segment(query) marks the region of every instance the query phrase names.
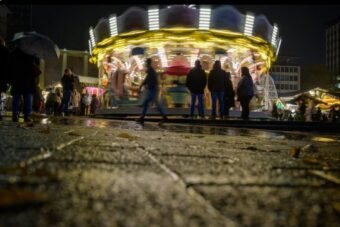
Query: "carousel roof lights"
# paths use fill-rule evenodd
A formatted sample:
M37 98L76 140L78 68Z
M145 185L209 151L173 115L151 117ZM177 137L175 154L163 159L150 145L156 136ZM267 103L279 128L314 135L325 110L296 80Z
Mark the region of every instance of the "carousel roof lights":
M208 6L204 6L200 8L199 15L199 29L204 30L209 30L210 28L210 22L211 12L211 8Z
M278 31L278 26L276 25L274 25L273 30L271 42L272 45L275 46L277 45L277 41Z
M95 46L95 39L94 32L92 27L90 27L89 31L92 48L93 47Z
M89 52L91 56L92 54L92 49L91 40L88 40L89 48Z
M255 18L253 14L251 13L247 13L245 22L244 31L244 35L251 36L253 33L253 29Z
M279 50L281 45L282 39L280 38L278 42L276 53L276 56L278 56Z
M159 10L157 6L157 8L153 7L150 7L148 10L148 16L149 26L149 30L159 30Z
M116 36L118 34L117 25L117 19L116 15L111 15L109 19L109 24L111 38L113 36Z

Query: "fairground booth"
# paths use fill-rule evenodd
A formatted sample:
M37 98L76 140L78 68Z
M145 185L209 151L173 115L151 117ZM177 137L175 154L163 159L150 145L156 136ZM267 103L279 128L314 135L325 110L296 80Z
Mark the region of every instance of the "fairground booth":
M94 28L90 27L90 36L89 43L91 56L90 61L99 67L99 87L107 91L114 89L119 89L125 92L125 103L138 102L138 89L145 76L145 58L152 58L154 67L161 76L161 94L168 108L186 107L190 104L189 93L185 88L186 75L193 66L195 61L199 59L204 70L208 73L211 69L215 60L220 60L224 70L231 72L233 85L235 89L240 78L240 68L245 65L250 69L256 88L257 98L253 100L253 109L269 110L273 99L277 99L277 94L273 80L268 73L271 66L276 59L281 43L278 26L272 23L263 15L255 15L249 12L244 15L232 6L221 6L214 8L210 6L175 5L162 8L151 6L147 9L132 7L119 16L114 14L100 20ZM122 70L125 75L124 80L112 81L117 70ZM205 104L209 109L211 101L208 89L205 93Z

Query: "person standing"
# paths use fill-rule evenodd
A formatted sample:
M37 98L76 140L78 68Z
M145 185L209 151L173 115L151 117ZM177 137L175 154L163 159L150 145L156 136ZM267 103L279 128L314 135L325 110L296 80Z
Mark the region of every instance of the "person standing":
M231 80L231 76L230 72L226 71L225 87L224 94L224 117L225 119L229 117L229 110L230 108L235 106L235 100L234 102L235 95L234 88L233 90L233 85ZM230 69L229 68L227 65L226 70Z
M90 110L91 115L94 115L96 111L96 110L99 106L99 100L96 94L93 94L92 96Z
M140 118L136 121L143 125L144 123L144 119L148 109L149 103L155 102L157 109L160 113L162 115L163 119L160 123L160 124L166 121L168 119L167 118L164 111L162 106L159 100L159 81L158 76L156 72L152 66L152 59L147 57L146 61L146 65L147 69L146 72L147 74L139 89L139 94L141 91L142 87L145 87L146 91L146 97L143 102L143 109Z
M7 89L8 77L8 66L9 58L10 54L8 49L5 45L5 42L1 36L0 39L0 93L1 97L6 97L6 95L2 93L6 93ZM5 106L5 99L1 99L2 104L0 105ZM0 112L0 121L2 118L2 116Z
M198 99L199 116L204 119L204 90L206 86L207 82L206 74L204 70L202 68L201 64L199 60L195 60L195 68L191 69L187 76L186 81L186 85L190 91L191 93L191 100L190 117L193 118L195 109L196 101L197 97Z
M61 80L63 90L62 109L65 116L67 116L69 115L68 110L69 105L72 91L74 90L74 86L75 80L73 73L71 70L72 69L67 68L66 70L65 68L64 74Z
M13 97L12 112L12 118L13 122L18 122L19 118L20 102L21 96L23 96L24 112L24 122L32 122L32 119L30 118L32 110L32 94L35 93L37 85L38 77L41 73L39 66L39 59L24 52L16 47L14 51L10 55L10 61L9 80L11 87L11 93Z
M92 98L88 91L89 90L86 90L84 96L82 98L82 102L83 102L85 107L84 114L85 116L89 116L90 114L90 109Z
M61 88L57 88L55 89L54 102L54 116L60 116L62 111L62 101L63 95L61 91Z
M226 72L222 70L221 66L221 62L218 60L214 62L213 68L209 74L208 83L208 89L210 90L212 99L212 110L211 119L215 119L216 117L216 108L217 98L219 102L219 106L220 118L223 119L224 115L224 94L227 76Z
M249 112L250 112L249 108L249 104L251 100L254 95L254 86L252 78L249 72L249 71L248 67L241 67L241 75L242 77L239 82L237 88L237 96L242 108L241 118L245 120L249 120Z
M71 95L71 103L73 107L73 113L74 115L78 115L79 114L80 98L80 93L76 90L78 89L74 88Z

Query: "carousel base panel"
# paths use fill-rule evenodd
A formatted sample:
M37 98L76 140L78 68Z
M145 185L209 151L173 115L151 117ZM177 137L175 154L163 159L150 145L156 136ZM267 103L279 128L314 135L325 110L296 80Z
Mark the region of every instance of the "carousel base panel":
M140 115L142 111L142 107L118 107L120 108L106 109L100 109L96 111L96 116L136 116ZM165 113L169 116L189 116L190 112L190 108L163 108L165 109ZM271 118L267 113L263 112L252 112L251 110L249 117L255 119L271 119ZM148 110L147 115L152 116L158 116L160 115L156 108L151 108L149 109ZM241 115L241 111L235 110L230 110L229 115L231 117L240 117ZM211 109L206 109L205 111L205 115L207 116L211 116ZM197 110L196 113L194 114L197 114Z

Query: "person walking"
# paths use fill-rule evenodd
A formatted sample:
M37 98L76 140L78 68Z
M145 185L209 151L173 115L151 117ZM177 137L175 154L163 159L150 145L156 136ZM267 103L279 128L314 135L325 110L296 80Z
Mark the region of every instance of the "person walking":
M242 108L241 118L245 120L249 120L249 112L250 112L249 108L249 104L251 100L254 95L254 86L252 78L249 72L249 71L248 67L241 67L241 75L242 77L239 82L237 88L237 96Z
M233 87L232 81L231 80L231 76L230 72L226 71L225 87L224 92L224 117L225 119L229 118L229 110L230 108L235 106L235 102L234 97L235 99L235 93ZM226 70L230 69L229 68L227 65Z
M61 80L63 90L62 109L65 116L67 116L69 115L68 110L69 105L72 91L74 90L74 86L75 80L73 73L70 68L66 68L68 69L65 69L64 74Z
M146 61L146 65L147 69L146 72L147 74L139 89L139 93L140 93L143 86L146 90L146 97L143 102L143 109L140 118L136 121L143 125L144 123L144 119L148 109L149 103L155 102L157 109L160 113L162 115L163 119L160 123L161 124L167 120L167 117L161 104L159 98L159 81L158 76L156 72L152 66L152 59L147 57Z
M191 94L191 100L190 117L193 118L196 104L196 99L198 98L199 117L204 118L205 114L204 113L204 90L206 86L207 82L207 79L205 71L202 68L201 64L199 60L195 60L195 68L191 69L187 76L186 81L186 85L188 88Z
M223 119L224 115L224 94L227 76L226 72L221 68L221 62L218 60L214 62L213 68L209 74L208 83L208 88L211 93L212 101L212 110L211 119L216 119L216 108L217 98L219 102L219 106L220 118Z
M74 115L78 115L79 114L80 98L80 93L76 90L78 89L74 88L71 95L71 104L73 108L73 113Z
M27 54L18 48L16 47L14 51L10 54L9 73L9 80L11 87L11 93L13 97L12 112L12 118L13 122L19 122L20 102L21 96L23 96L24 111L24 122L32 122L31 116L32 108L32 95L35 91L37 86L38 77L41 73L39 66L39 59L33 56Z

